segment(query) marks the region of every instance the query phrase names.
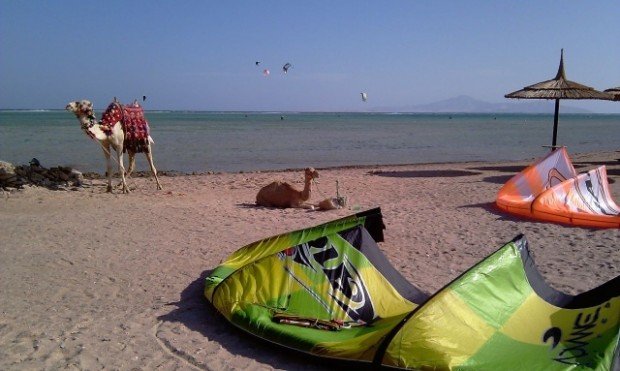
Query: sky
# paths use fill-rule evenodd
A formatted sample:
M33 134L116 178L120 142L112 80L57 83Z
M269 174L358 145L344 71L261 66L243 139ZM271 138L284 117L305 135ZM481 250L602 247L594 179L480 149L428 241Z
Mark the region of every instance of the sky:
M126 103L147 95L146 109L232 111L362 111L374 107L422 105L462 95L493 103L506 102L505 94L556 76L562 47L567 78L599 90L620 86L620 1L539 0L535 1L332 1L89 1L24 1L0 0L0 109L61 109L70 101L89 98L98 110L104 108L115 96ZM597 112L620 113L619 102L572 101L563 103ZM286 62L293 64L286 75L281 70ZM361 101L360 92L368 93L368 102ZM264 69L270 69L269 77L263 74Z

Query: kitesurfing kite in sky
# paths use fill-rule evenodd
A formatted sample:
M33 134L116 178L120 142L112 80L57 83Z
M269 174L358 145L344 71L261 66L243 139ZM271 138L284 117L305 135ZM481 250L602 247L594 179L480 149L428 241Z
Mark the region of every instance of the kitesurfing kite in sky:
M525 236L518 236L432 295L410 284L390 263L376 243L383 241L384 224L378 208L316 226L263 239L237 250L210 273L206 280L204 295L223 316L234 325L252 334L284 347L322 357L362 362L377 368L384 366L401 369L422 370L611 370L620 367L618 348L620 321L620 276L584 293L574 296L557 291L546 283L534 264Z
M287 74L289 69L292 67L291 63L285 63L282 68L283 72L286 74ZM266 68L264 69L263 70L263 75L265 76L269 76L270 74L270 70ZM260 61L255 61L255 66L259 66L262 62Z
M362 101L365 102L366 102L368 97L367 94L368 93L363 92L359 94L361 94Z

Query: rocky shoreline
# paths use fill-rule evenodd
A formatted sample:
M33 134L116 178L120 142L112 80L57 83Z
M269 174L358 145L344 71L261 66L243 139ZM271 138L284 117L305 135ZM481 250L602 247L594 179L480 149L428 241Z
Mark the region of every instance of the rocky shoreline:
M76 190L83 186L84 176L81 172L70 167L59 166L48 168L43 167L35 158L27 165L14 165L8 162L0 161L0 188L4 191L10 192L14 190L21 189L28 185L40 186L57 190Z

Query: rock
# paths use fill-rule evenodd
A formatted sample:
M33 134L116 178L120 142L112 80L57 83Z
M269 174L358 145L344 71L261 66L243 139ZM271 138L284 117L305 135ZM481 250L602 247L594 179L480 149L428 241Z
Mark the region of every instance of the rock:
M74 179L83 180L84 176L83 176L82 172L79 171L74 169L71 169L69 173L69 177L70 179Z
M31 172L32 171L38 173L42 173L48 170L40 166L36 165L30 165Z
M65 173L63 172L59 172L58 174L58 178L65 182L69 180L69 176Z
M0 182L7 184L15 183L15 182L19 180L19 177L15 174L11 175L7 175L7 177L3 179L1 178L0 177Z
M69 180L73 188L70 190L75 190L83 185L84 176L81 172L66 166L61 166L53 167L48 169L33 161L28 165L23 165L15 166L7 162L0 161L0 188L7 190L10 188L21 188L32 185L37 186L43 186L53 190L69 190Z
M45 179L46 179L43 175L36 173L32 173L30 176L30 180L31 180L36 183L40 183L41 182Z
M3 180L14 175L15 175L15 167L10 163L2 161L0 161L0 180Z
M23 177L28 175L28 171L23 167L21 166L19 166L15 168L15 173Z
M69 179L72 180L72 184L75 186L82 186L84 181L84 177L82 173L80 171L73 169L71 169L71 171L68 175Z

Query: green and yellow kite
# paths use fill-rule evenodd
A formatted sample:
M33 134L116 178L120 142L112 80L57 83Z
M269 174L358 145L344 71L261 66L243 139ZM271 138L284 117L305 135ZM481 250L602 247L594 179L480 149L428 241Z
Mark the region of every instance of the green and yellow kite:
M567 295L548 286L537 271L523 236L517 237L431 296L407 282L390 264L375 242L383 241L383 224L379 208L321 225L260 240L237 250L206 278L205 296L232 324L257 336L289 348L323 357L364 362L377 367L422 370L609 370L619 368L620 276L594 289L576 296Z

